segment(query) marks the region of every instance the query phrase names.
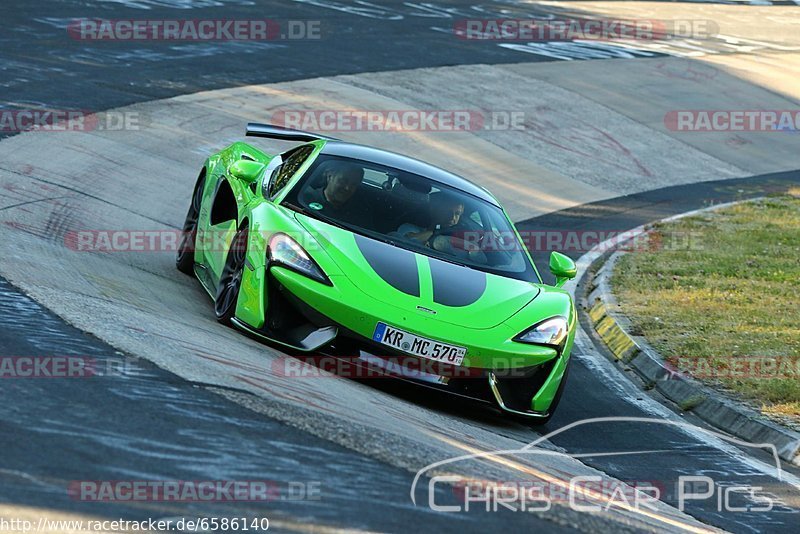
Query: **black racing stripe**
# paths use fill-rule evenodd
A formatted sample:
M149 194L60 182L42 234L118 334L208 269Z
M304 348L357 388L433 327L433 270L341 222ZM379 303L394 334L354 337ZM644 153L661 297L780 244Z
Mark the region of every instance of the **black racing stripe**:
M356 243L360 251L373 270L385 281L396 289L410 295L420 297L420 286L418 270L415 256L412 252L355 234Z
M432 258L429 258L433 291L433 299L435 303L453 307L461 307L470 305L477 301L485 292L487 284L487 278L485 273Z

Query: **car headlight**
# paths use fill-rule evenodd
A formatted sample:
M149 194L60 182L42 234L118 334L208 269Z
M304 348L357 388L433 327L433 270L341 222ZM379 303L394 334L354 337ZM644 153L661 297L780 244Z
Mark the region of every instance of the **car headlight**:
M554 346L560 346L566 338L568 331L568 324L566 318L558 316L542 321L515 337L514 341L526 343L538 344Z
M327 285L332 285L330 280L316 263L300 245L294 240L285 234L279 233L273 236L269 241L268 254L268 262L275 264L279 264L284 267L288 268Z

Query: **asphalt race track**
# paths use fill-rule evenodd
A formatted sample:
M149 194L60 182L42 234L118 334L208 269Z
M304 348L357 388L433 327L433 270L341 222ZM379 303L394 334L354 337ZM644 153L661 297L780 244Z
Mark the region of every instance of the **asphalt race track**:
M0 132L0 356L82 356L96 360L101 375L85 380L0 380L0 518L131 519L197 517L267 517L278 532L537 530L794 532L800 522L800 468L760 450L708 432L705 424L643 389L609 360L589 335L579 331L570 378L560 409L549 424L535 430L501 417L493 409L406 384L326 375L301 378L284 373L292 357L218 324L201 285L175 271L172 251L88 253L75 250L70 236L82 231L180 229L195 178L206 155L242 137L247 120L266 122L284 110L478 110L484 114L524 111L524 130L483 128L467 132L336 132L337 137L402 152L458 172L495 192L522 231L616 232L717 203L756 197L800 185L800 138L796 132L684 133L665 128L664 113L684 109L796 109L800 94L800 6L662 2L420 2L293 0L254 2L243 0L44 0L35 4L7 0L1 7L6 30L0 36L0 112L37 108L79 110L136 118L132 126L73 132ZM721 31L710 39L620 46L612 45L473 42L453 37L454 21L465 18L564 17L582 15L714 20ZM558 501L547 511L436 512L427 503L462 506L457 487L430 483L430 476L454 473L480 481L539 481L559 488L575 476L598 476L605 487L650 483L662 489L661 501L646 509L609 505L598 511L577 511ZM75 40L66 29L72 20L82 18L319 20L322 39L256 42L100 42ZM70 488L79 480L267 480L277 493L269 502L99 502L76 499ZM679 476L711 476L720 488L759 486L775 502L769 511L756 511L758 502L741 494L730 495L735 510L721 506L716 497L690 502L681 513L676 489ZM427 467L465 454L520 449L533 442L536 446L522 453ZM549 250L533 250L536 266L545 274ZM291 144L256 140L267 151L283 151ZM587 250L566 250L575 259ZM610 416L629 420L592 422Z

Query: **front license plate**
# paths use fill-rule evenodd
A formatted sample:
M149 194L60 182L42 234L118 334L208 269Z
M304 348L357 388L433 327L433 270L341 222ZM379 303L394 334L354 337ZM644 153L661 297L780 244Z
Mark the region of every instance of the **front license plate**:
M379 322L376 326L373 336L373 340L380 343L410 354L435 361L455 365L461 365L466 352L466 348L447 344L422 337L416 335Z

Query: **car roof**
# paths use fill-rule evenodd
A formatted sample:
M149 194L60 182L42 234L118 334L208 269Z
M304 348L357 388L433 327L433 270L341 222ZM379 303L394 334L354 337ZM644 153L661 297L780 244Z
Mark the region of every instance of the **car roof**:
M498 201L485 189L462 177L435 166L413 158L392 152L368 146L337 141L327 141L321 152L326 154L366 161L394 168L421 176L450 187L463 191L499 207Z

